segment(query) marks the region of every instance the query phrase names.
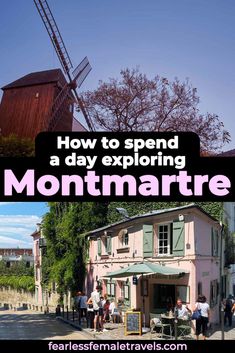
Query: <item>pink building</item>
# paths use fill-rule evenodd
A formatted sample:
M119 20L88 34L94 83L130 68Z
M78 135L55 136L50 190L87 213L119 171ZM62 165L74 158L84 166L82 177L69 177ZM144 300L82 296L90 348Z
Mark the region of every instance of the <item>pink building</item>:
M42 229L39 223L37 230L30 235L33 237L33 243L34 265L35 289L35 299L32 307L36 310L47 312L54 312L58 304L59 299L59 295L56 291L56 282L51 282L49 287L43 288L42 283L43 283L42 268L42 259L45 254L46 250L46 240L43 236ZM69 292L68 294L64 296L64 305L70 305L71 300Z
M42 279L41 268L42 264L41 247L42 243L41 239L41 233L40 226L39 224L37 230L33 233L31 235L33 238L33 246L34 262L34 266L35 286L35 305L39 308L43 308L44 303L43 302L43 293L41 283Z
M165 312L179 297L193 309L198 294L204 294L211 307L211 323L219 322L219 289L223 266L220 260L223 246L219 222L195 204L175 208L155 211L147 214L131 217L119 222L89 232L88 236L90 244L88 269L86 284L88 294L92 291L97 283L102 283L103 293L107 293L109 297L114 298L121 306L124 311L128 308L145 308L146 323L151 315ZM137 284L134 276L120 277L111 274L116 271L124 271L129 265L147 261L161 266L159 271L145 275L137 274ZM168 267L172 269L170 275L165 274Z

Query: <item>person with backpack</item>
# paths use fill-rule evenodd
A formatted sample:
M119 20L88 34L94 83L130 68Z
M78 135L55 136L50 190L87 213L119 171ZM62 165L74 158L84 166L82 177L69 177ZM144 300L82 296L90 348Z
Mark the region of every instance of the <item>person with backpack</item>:
M225 302L224 307L224 324L225 326L228 320L228 323L229 327L232 327L232 318L233 312L232 310L233 306L232 299L229 297L228 297Z
M196 320L196 340L200 339L199 338L200 333L202 333L203 339L204 341L206 338L207 330L209 322L209 318L210 310L209 304L208 304L205 296L203 295L199 295L197 301L195 305L194 312L199 311L200 313L199 317Z

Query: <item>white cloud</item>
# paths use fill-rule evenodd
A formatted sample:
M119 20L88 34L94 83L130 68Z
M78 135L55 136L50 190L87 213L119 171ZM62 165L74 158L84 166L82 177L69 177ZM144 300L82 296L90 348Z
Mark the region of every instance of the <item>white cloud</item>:
M41 219L40 217L33 215L0 215L0 225L6 223L7 225L10 221L11 224L20 224L29 225L33 224L40 223Z
M18 203L18 204L21 202L0 202L0 206L1 206L5 205L3 206L15 204Z
M0 243L2 247L12 247L23 246L32 247L32 242L28 242L17 239L16 239L9 237L0 236Z
M36 230L36 224L41 222L41 218L37 216L33 215L0 215L0 247L13 246L32 246L32 238L29 236Z

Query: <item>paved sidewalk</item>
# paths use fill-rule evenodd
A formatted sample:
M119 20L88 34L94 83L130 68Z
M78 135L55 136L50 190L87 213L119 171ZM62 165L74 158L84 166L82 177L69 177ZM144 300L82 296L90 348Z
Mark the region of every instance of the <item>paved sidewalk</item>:
M233 323L232 328L226 326L224 329L224 339L227 340L235 340L235 316L233 316ZM221 328L219 326L215 326L214 331L208 339L215 340L221 340L222 338Z
M124 324L106 323L104 326L107 331L100 333L95 333L94 330L88 329L84 326L82 326L82 331L91 337L91 339L106 340L161 340L156 333L152 333L148 332L141 335L143 336L137 335L132 335L124 336ZM233 316L233 322L232 329L226 326L224 330L224 336L225 340L235 340L235 316ZM213 327L213 333L209 332L209 340L222 340L221 330L219 325ZM193 334L191 337L187 337L187 339L195 340L195 336ZM167 337L163 338L167 340ZM199 339L202 337L200 335Z

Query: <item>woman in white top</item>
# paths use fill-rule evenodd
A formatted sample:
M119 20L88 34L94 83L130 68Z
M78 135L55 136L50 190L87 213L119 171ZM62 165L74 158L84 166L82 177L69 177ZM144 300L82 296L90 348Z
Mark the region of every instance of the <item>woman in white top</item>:
M200 333L202 333L204 341L206 339L207 325L208 327L209 319L209 313L210 309L209 305L206 301L206 297L203 295L199 295L197 301L195 305L194 311L199 310L201 311L201 316L200 318L196 320L196 338L198 341Z

